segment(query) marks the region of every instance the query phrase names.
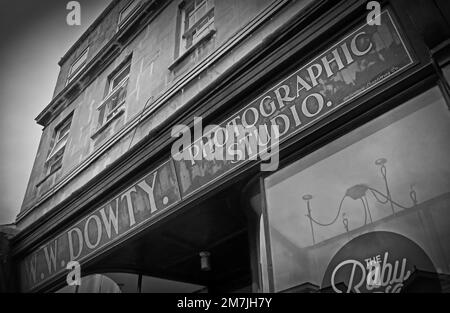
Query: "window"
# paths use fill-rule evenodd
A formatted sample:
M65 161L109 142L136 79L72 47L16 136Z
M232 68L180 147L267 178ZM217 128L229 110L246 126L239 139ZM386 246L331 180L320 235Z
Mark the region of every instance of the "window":
M115 272L111 273L95 274L82 277L80 286L66 286L56 291L56 293L194 293L204 289L204 286L164 279L143 275L119 272Z
M198 42L212 30L214 29L214 0L191 0L185 2L181 9L181 25L180 54L181 54L193 46Z
M293 288L305 291L326 289L331 286L328 277L332 277L332 282L353 288L365 289L364 273L367 261L380 254L383 264L380 284L372 287L373 291L387 292L421 283L413 277L426 277L427 273L437 273L443 291L448 288L450 269L450 209L450 114L440 91L435 87L402 105L271 175L264 180L267 206L275 292ZM392 245L386 263L386 240L376 239L357 249L347 249L349 242L372 234L377 236L381 233L394 234L392 238L403 236L421 248L431 261L427 265L415 257L405 258L406 270L399 270L403 255L409 253L402 244ZM331 262L344 250L347 255L341 263ZM408 281L402 281L400 272L407 273ZM350 261L356 264L351 273L351 266L345 267Z
M121 112L123 112L123 104L125 103L127 92L128 79L129 77L131 64L128 62L122 66L113 74L109 80L108 91L107 95L101 104L98 109L99 111L98 127L100 128L105 125Z
M127 80L130 72L130 63L128 62L127 64L119 69L119 71L110 78L109 89L108 93L110 94L114 92L117 88L119 86L124 83L125 80Z
M63 148L58 151L52 158L48 160L47 165L47 174L50 175L60 169L62 165L62 160L65 148L64 146Z
M62 164L62 160L66 145L69 135L72 117L72 115L68 116L63 122L58 125L55 129L52 147L46 161L47 169L47 174L49 175L56 171L60 168Z
M119 17L119 28L123 26L137 10L140 4L140 1L136 0L131 0L124 9L120 12Z
M78 73L82 70L86 63L88 52L88 48L86 48L82 53L72 64L69 70L68 76L66 81L66 85L75 77L76 77Z

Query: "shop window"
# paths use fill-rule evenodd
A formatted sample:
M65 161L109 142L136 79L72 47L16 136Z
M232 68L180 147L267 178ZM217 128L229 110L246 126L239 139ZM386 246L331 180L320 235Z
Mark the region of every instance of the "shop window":
M141 292L144 293L190 293L201 292L205 290L204 286L193 284L176 281L147 276L142 277L142 286Z
M128 273L113 273L95 274L82 277L80 286L66 286L56 291L56 293L188 293L203 292L206 290L204 286L147 276L143 275Z
M273 279L275 291L316 291L339 290L345 292L402 292L406 290L428 290L416 284L431 277L437 278L440 291L449 291L450 273L450 142L450 113L440 92L437 87L424 93L264 179L273 267ZM422 262L413 256L395 258L395 254L407 253L405 246L411 245L424 252L414 254L430 260ZM371 234L375 235L364 247L354 248L348 245L360 238L369 238ZM379 278L376 284L369 283L370 273ZM390 239L394 242L390 249L384 247ZM341 263L333 263L335 259L344 255ZM389 238L380 242L377 238Z
M118 23L119 25L119 29L129 21L132 16L137 12L139 7L141 3L141 1L137 0L131 0L121 11L119 15L119 19Z
M66 82L66 85L75 77L79 74L86 64L87 59L88 51L89 48L86 48L81 54L72 64L69 70L68 75Z
M126 99L128 82L130 73L130 62L128 62L119 68L110 78L108 84L108 90L107 94L105 98L98 108L99 113L98 122L98 128L100 129L107 125L111 121L121 113L124 111L124 106Z
M180 9L181 27L180 32L180 50L179 55L181 55L193 47L214 30L214 0L192 0L184 2Z
M62 165L62 160L69 135L72 118L72 115L68 117L56 127L54 133L52 146L49 154L46 161L46 170L47 170L46 174L50 175L58 170Z
M81 284L79 285L66 286L55 292L57 293L122 293L121 289L118 283L111 278L105 275L101 274L92 274L94 275L89 275L81 278ZM122 275L127 275L126 273Z

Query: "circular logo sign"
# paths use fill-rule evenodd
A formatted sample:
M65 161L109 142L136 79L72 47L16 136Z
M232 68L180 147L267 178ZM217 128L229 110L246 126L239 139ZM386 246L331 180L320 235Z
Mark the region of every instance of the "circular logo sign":
M338 251L329 263L322 282L322 289L332 292L341 293L364 293L379 292L388 293L411 292L441 292L440 284L436 270L431 260L421 247L411 240L404 236L396 233L383 231L377 231L364 234L351 240Z

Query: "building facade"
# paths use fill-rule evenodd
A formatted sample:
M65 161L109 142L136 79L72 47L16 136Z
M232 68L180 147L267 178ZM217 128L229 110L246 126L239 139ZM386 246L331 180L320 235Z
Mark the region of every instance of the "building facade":
M448 291L450 268L450 84L450 5L445 1L380 1L380 13L368 22L367 1L285 0L165 0L114 0L60 60L60 70L53 98L36 119L43 132L21 211L16 220L17 233L9 244L16 278L9 288L23 292L75 292L92 291L131 292L174 291L213 292L367 292ZM278 166L269 171L261 170L264 160L247 158L239 161L202 158L178 158L172 150L178 138L172 135L175 125L186 125L194 131L194 117L201 117L203 125L250 129L278 125L278 132L268 139L278 142ZM78 263L83 277L81 286L67 286L67 277ZM205 144L218 136L214 129L193 140L187 151L194 151L199 140ZM253 152L245 144L243 153L248 156Z

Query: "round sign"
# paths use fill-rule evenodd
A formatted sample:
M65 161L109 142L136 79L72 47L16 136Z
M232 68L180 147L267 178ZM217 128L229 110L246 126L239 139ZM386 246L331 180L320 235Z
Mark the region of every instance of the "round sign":
M384 231L377 231L364 234L351 240L338 251L329 263L322 282L322 289L338 293L364 293L379 292L388 293L411 292L441 292L440 284L436 270L431 260L422 248L414 242L406 237L396 233Z

